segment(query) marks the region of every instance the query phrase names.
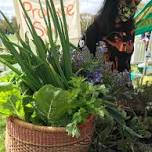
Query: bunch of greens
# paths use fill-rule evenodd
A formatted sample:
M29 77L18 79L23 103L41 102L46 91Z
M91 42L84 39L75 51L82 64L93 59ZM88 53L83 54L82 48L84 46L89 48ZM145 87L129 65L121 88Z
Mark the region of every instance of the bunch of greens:
M38 34L34 28L32 22L23 5L21 0L19 1L24 13L26 24L30 32L32 39L25 33L25 40L20 36L19 31L16 32L16 36L18 40L17 44L9 40L9 39L0 28L0 38L8 51L8 54L4 55L5 54L0 55L0 61L11 69L16 75L16 77L13 82L2 84L1 83L0 90L3 94L7 94L7 99L3 98L0 102L0 112L7 115L7 116L12 115L16 116L28 122L36 124L56 126L62 126L66 127L68 132L73 136L79 136L79 132L78 125L83 123L90 115L98 114L100 116L104 116L104 114L108 112L106 108L111 106L111 104L99 98L99 94L104 94L106 88L102 89L87 82L82 77L76 77L72 70L71 56L70 49L72 45L69 41L68 31L63 4L63 0L60 0L62 15L61 17L57 15L53 1L45 0L47 16L45 16L43 9L43 4L39 1L43 17L47 28L48 42L45 42ZM1 12L2 15L8 24L13 33L15 30L9 22L5 15ZM119 115L121 122L124 118L113 105L113 111ZM55 27L55 35L53 34L52 27ZM59 39L59 46L57 43L57 39ZM62 57L59 55L62 54Z
M18 43L15 43L9 40L6 34L0 29L0 38L9 53L0 55L0 61L11 69L16 75L16 79L15 83L1 83L0 91L4 94L8 94L6 98L8 99L4 98L0 101L1 105L1 113L5 113L7 115L14 115L29 122L46 125L52 125L67 126L66 119L65 122L60 122L62 116L64 116L68 119L68 123L71 119L67 117L65 115L69 112L69 108L76 106L73 111L71 109L71 118L73 115L80 106L70 103L70 94L71 86L69 82L74 75L72 72L72 68L71 57L70 53L71 43L69 42L68 29L66 21L64 9L63 0L60 0L60 2L62 13L62 17L58 16L53 1L46 0L45 3L47 15L45 15L43 9L43 5L41 1L39 1L41 10L47 30L47 42L40 37L36 31L28 14L23 5L22 1L19 0L21 6L25 17L26 24L29 30L31 38L31 40L27 34L25 34L25 40L20 35L20 31L16 31L2 12L1 13L13 33L15 33L18 41ZM61 61L60 52L58 51L62 50L62 63ZM55 26L55 35L52 30ZM57 40L59 40L59 45L57 44ZM77 91L75 95L77 97Z
M91 115L97 115L101 118L105 118L110 117L112 122L115 120L122 129L127 130L130 134L134 134L138 136L135 132L127 127L125 121L127 118L122 111L113 104L104 99L108 93L108 91L104 85L98 85L94 86L93 84L87 82L84 78L78 77L73 77L69 82L70 89L64 90L65 89L55 87L50 84L45 85L42 87L32 95L30 96L26 94L22 94L21 90L18 88L18 84L14 84L17 81L13 79L13 83L7 83L0 85L0 91L1 95L5 95L0 102L0 113L4 114L8 116L13 115L18 117L30 123L48 126L65 127L68 133L73 136L79 137L79 130L78 125L84 123L87 118Z
M12 73L8 72L2 72L0 75L0 113L5 115L8 116L12 114L13 113L14 115L18 115L20 110L18 109L20 109L19 105L21 105L20 101L17 99L21 98L21 94L19 89L18 88L18 87L13 84L14 78L15 75L11 72ZM22 117L22 115L19 116Z
M138 136L133 133L134 132L128 134L128 132L126 129L122 128L118 125L117 121L115 121L106 115L106 118L102 119L97 119L96 124L95 134L93 138L91 147L90 148L90 152L98 152L96 151L105 152L145 152L152 151L151 143L152 139L151 121L152 119L151 115L152 113L152 97L151 95L152 85L148 83L144 85L141 85L136 88L131 88L127 85L126 81L127 79L120 73L111 73L108 71L103 70L103 81L106 87L109 92L109 97L107 96L108 98L115 97L115 101L113 102L117 101L117 103L123 110L123 112L126 118L125 121L129 129L136 130L136 134L137 133L143 136L139 138L136 137Z
M0 61L6 65L20 77L21 82L27 89L31 94L38 90L46 84L51 84L54 86L64 89L68 89L68 81L72 75L72 67L70 53L70 44L69 40L67 24L66 22L64 8L63 4L63 0L60 0L62 13L62 17L58 17L55 8L53 1L46 0L46 6L47 16L45 16L42 6L41 0L39 1L41 9L42 14L47 28L48 41L49 43L45 42L38 34L35 29L30 18L27 13L21 1L20 0L20 4L23 10L25 18L26 23L29 29L29 30L32 37L31 41L26 33L25 36L25 40L22 39L18 31L16 34L19 44L17 44L9 40L2 30L0 30L0 37L4 45L9 51L7 57L3 55L0 56ZM60 65L60 60L58 50L59 52L56 42L59 35L60 42L63 56L63 61ZM6 20L12 31L16 31L9 22L3 13L1 12L5 20ZM19 70L13 66L11 61L16 61L19 66L20 66L21 70ZM56 35L54 37L53 34L52 27L55 27L56 31ZM31 47L30 43L33 43Z
M4 55L5 54L0 55L0 62L8 66L16 75L16 77L12 83L4 84L0 86L0 91L5 94L8 93L8 99L0 101L1 107L1 113L8 115L14 115L28 122L36 124L56 126L64 126L70 135L79 137L79 132L78 125L83 123L91 115L98 115L102 117L109 114L122 128L133 134L134 131L126 127L125 117L121 111L113 104L104 98L109 91L103 85L95 86L89 83L80 77L76 77L72 70L72 61L70 50L73 46L69 40L68 31L63 4L63 0L60 0L62 15L60 18L57 14L54 4L52 0L45 0L47 16L44 13L41 1L39 0L41 10L47 30L48 42L45 42L38 34L34 28L33 24L24 7L21 0L19 1L24 13L26 23L32 37L31 40L26 33L24 41L17 30L16 35L19 43L17 44L9 40L7 36L0 29L0 37L4 45L8 49L8 54ZM3 13L1 13L13 32L15 31ZM52 27L55 27L55 35L53 35ZM57 43L57 39L59 39L59 46Z
M106 119L102 119L98 118L96 122L96 131L93 138L91 147L90 148L89 152L129 152L138 152L139 148L136 144L141 143L138 137L133 135L135 134L128 134L128 132L122 128L120 128L116 122L111 120L111 118L110 117L106 117ZM137 117L134 117L130 119L130 116L126 121L127 124L129 124L129 127L136 130L138 133L144 136L147 132L143 125L142 124Z

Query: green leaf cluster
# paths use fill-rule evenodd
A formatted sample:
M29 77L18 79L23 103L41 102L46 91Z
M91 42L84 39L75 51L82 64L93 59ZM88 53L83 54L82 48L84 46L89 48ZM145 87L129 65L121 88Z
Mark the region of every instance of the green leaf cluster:
M43 5L41 0L39 2L41 10L47 30L47 42L40 37L34 28L31 20L23 5L21 0L19 0L21 6L25 17L26 24L32 38L30 38L26 32L24 40L20 35L20 31L16 31L2 12L1 13L5 20L14 34L15 31L18 43L13 43L0 28L0 38L8 51L8 54L0 54L0 61L11 69L17 76L17 77L13 83L0 83L0 90L1 97L0 104L0 112L8 115L14 115L28 122L41 125L50 126L61 126L65 127L69 134L73 136L79 137L79 125L85 122L89 115L98 115L103 118L106 115L111 115L113 119L117 121L121 126L125 127L124 116L112 103L105 100L103 96L107 93L107 89L103 86L95 86L87 82L82 77L74 77L74 73L72 71L72 63L70 50L72 46L69 40L68 31L64 9L63 0L60 0L61 9L62 13L61 18L57 15L53 0L45 0L47 16L45 16L42 6ZM55 27L55 35L53 34L52 27ZM56 42L59 38L59 44Z
M98 87L88 83L83 78L79 77L73 77L70 82L69 84L70 88L69 90L64 90L60 88L57 88L51 85L46 85L39 90L39 91L34 94L33 104L35 111L35 116L39 116L39 119L45 124L53 126L61 126L66 127L66 129L70 135L74 136L79 137L79 130L78 126L83 123L85 122L88 117L88 116L97 114L103 117L104 117L104 103L100 102L98 102Z
M72 75L72 68L70 52L71 44L69 41L68 31L63 4L63 0L60 0L60 2L62 13L61 17L57 16L56 10L53 1L45 0L47 15L45 15L43 9L41 0L39 0L41 10L47 30L47 38L48 42L42 39L35 30L31 20L22 3L21 0L19 0L21 6L25 17L25 20L29 30L31 38L29 36L26 32L24 40L20 35L20 31L16 31L8 20L2 12L1 13L5 20L8 24L13 33L15 32L18 42L17 44L9 40L9 39L0 28L0 38L7 49L9 53L0 55L0 61L7 66L13 71L20 77L23 84L33 93L38 90L43 86L47 84L50 84L56 87L67 89L68 87L68 81ZM62 50L63 62L61 63L59 55L59 50ZM20 70L12 65L16 63L20 66ZM53 34L52 27L55 27L55 34ZM59 45L57 44L57 40L60 40Z

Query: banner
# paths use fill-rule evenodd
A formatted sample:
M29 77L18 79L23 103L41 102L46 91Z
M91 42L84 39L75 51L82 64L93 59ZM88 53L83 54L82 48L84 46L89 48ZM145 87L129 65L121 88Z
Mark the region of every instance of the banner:
M142 34L146 32L152 31L152 0L142 9L144 10L141 10L141 12L135 16L136 26L136 35Z
M64 0L64 8L67 21L69 36L71 41L75 41L79 40L81 32L80 24L79 7L78 0ZM40 7L39 0L22 0L25 9L32 20L33 25L40 36L45 39L45 38L47 34L46 28L43 17ZM26 25L22 9L20 5L18 0L14 0L14 4L16 12L16 16L21 29L21 31L24 35L28 30L28 28ZM61 15L61 11L60 2L59 0L54 0L54 2L56 9L58 15ZM46 1L42 0L41 1L43 5L43 11L47 16L46 9L45 2Z

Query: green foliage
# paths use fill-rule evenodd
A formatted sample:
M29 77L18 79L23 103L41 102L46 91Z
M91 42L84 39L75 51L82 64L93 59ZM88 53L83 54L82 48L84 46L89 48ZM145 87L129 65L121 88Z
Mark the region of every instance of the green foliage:
M72 78L72 79L69 84L71 88L69 90L65 90L58 88L55 87L51 85L46 85L39 90L39 91L35 93L33 103L35 111L36 116L39 116L39 120L45 124L53 126L62 126L66 127L67 130L70 135L78 137L79 136L79 132L78 125L83 123L89 115L96 114L102 116L100 117L104 117L105 109L104 107L105 103L97 101L100 99L97 99L99 94L98 91L98 87L88 83L82 78L78 77L76 78Z
M34 105L35 103L36 112L46 124L55 126L55 125L59 123L57 122L62 119L62 116L64 119L65 114L71 109L72 111L73 106L75 106L76 105L71 105L73 104L69 102L68 92L59 88L54 87L51 85L47 85L43 87L37 92L36 92L34 96L35 100ZM63 124L58 124L60 125L62 125Z
M113 152L111 151L118 152L139 152L139 148L141 150L137 145L139 143L140 139L144 141L143 138L138 138L139 134L143 135L144 137L147 133L147 132L143 125L140 123L142 123L139 118L135 117L126 119L125 121L127 124L129 128L129 129L125 127L125 130L116 123L116 121L113 121L113 119L107 115L107 116L101 119L102 118L98 118L95 123L96 123L96 131L93 138L92 144L90 148L89 152L97 152L98 150L101 152ZM132 130L136 130L136 132L138 135L133 132L132 131ZM142 148L142 152L144 151ZM129 131L130 133L127 132ZM146 144L145 145L146 147Z
M6 124L5 120L6 118L5 117L0 115L0 141L1 145L0 148L0 152L5 152L5 146L4 148L5 144L4 142L5 140L4 141L5 133L5 122Z
M0 30L0 37L5 47L9 50L9 54L7 56L3 54L0 57L0 61L7 66L17 74L21 77L21 79L24 83L33 93L38 90L43 86L47 84L51 84L56 87L67 89L68 87L68 81L72 75L72 69L70 53L70 47L71 45L69 41L68 33L65 16L63 5L63 0L60 1L62 13L62 18L58 17L55 9L54 2L46 0L46 4L47 16L45 16L42 7L41 0L40 4L43 16L47 29L48 35L48 39L49 43L47 43L39 36L34 28L33 24L24 7L21 1L20 2L22 8L25 16L26 23L29 29L30 33L32 37L32 41L33 45L31 46L29 43L30 40L27 34L25 34L25 40L23 40L19 34L19 31L16 32L16 36L19 42L19 45L9 40L2 30ZM61 44L57 51L56 42L56 38L54 39L52 27L55 27L56 33L59 37ZM14 28L2 12L1 13L8 25L11 30L15 32ZM58 50L62 49L63 58L63 62L61 65L60 59L57 54ZM20 71L12 65L14 60L17 62L21 69Z
M18 91L15 89L13 89L9 91L0 91L0 96L1 94L0 101L0 113L4 114L8 116L15 112L16 115L16 108L13 107L16 107L17 101L17 97L15 95L17 95L15 94L20 95ZM14 94L14 97L13 95Z
M7 49L9 53L0 55L0 61L11 69L17 76L15 80L10 83L1 83L0 88L1 93L0 108L0 112L8 116L13 115L18 117L28 122L41 125L52 126L61 126L65 127L69 134L73 136L79 137L79 130L78 126L84 122L91 115L97 115L101 118L108 116L111 118L111 122L115 120L120 127L131 134L138 136L133 129L126 127L126 115L105 97L109 92L110 88L103 85L95 86L87 82L84 78L78 77L74 77L74 73L72 73L72 65L70 49L71 49L71 44L69 40L68 31L63 4L63 0L60 0L62 16L58 18L53 1L46 0L46 9L47 15L46 17L43 11L41 2L40 0L41 13L42 13L47 30L48 37L47 38L48 42L46 42L39 36L34 27L30 18L21 1L19 0L21 6L24 14L26 23L29 29L30 34L32 38L25 34L25 40L22 39L19 31L15 31L15 29L2 12L1 13L12 32L16 32L16 36L19 43L15 43L10 40L0 28L0 38ZM55 27L55 37L53 34L52 27ZM96 67L96 63L89 68L92 68ZM60 41L58 46L57 42L58 37ZM19 68L13 65L16 62Z
M96 124L96 131L90 148L90 152L94 152L98 151L103 152L112 152L110 151L118 152L116 151L123 152L146 152L151 151L151 137L152 133L151 126L151 121L152 117L151 116L152 112L151 103L152 100L151 95L152 86L150 84L142 85L135 89L131 89L123 84L122 89L117 89L118 87L118 82L117 84L113 83L115 78L110 75L108 75L104 81L106 86L109 85L108 89L111 86L110 90L109 89L110 93L106 98L111 99L115 96L115 101L121 100L122 101L117 103L121 108L120 110L123 115L124 119L123 118L121 122L121 115L110 110L110 114L116 119L111 119L110 115L105 115L107 116L103 119L97 119ZM122 124L127 124L125 125L119 125L119 121ZM117 92L117 95L114 95L115 91ZM129 99L126 95L129 94ZM126 94L125 89L128 93ZM111 90L112 90L114 91L112 93ZM124 94L122 97L122 93ZM108 96L110 95L111 97Z
M45 16L43 10L42 5L40 0L40 5L45 24L46 24L48 36L48 42L46 43L37 33L35 29L29 16L20 0L20 4L23 10L25 16L25 20L30 32L32 38L31 41L27 34L25 34L25 40L22 39L18 31L14 27L8 20L2 12L0 13L4 18L5 22L11 31L16 34L16 37L19 43L15 43L6 36L4 31L0 28L0 38L9 53L0 55L0 61L7 66L18 75L15 84L9 83L1 83L0 87L1 95L1 113L8 115L14 115L27 121L30 122L48 125L50 124L53 125L58 119L58 124L62 125L58 118L63 115L67 108L65 103L67 99L66 91L61 89L69 89L69 85L68 82L73 74L72 73L72 67L70 53L71 44L69 40L67 25L64 11L63 0L60 0L62 16L58 18L53 1L46 0L46 6L47 16ZM53 106L55 107L54 111L49 111L50 105L52 102L50 97L54 97L54 101L58 102L53 102ZM62 50L63 62L60 61L59 50ZM46 87L50 85L49 90L52 94L46 92ZM56 32L55 38L51 27L54 27ZM47 122L46 122L41 119L45 114ZM58 36L60 41L59 45L56 44ZM19 64L19 68L13 65L15 63ZM35 93L35 92L40 89L39 93ZM56 116L53 121L52 116ZM33 97L34 92L36 97ZM59 94L55 94L59 91ZM56 90L52 90L56 88L57 86ZM40 113L41 109L43 111ZM31 45L29 44L34 43ZM20 89L19 91L18 86Z
M25 118L23 116L23 111L21 111L22 104L21 100L21 96L20 92L16 86L11 83L4 82L0 82L0 113L3 114L8 115L6 116L13 115L11 114L18 116L19 114L21 118ZM0 79L5 81L7 80L9 76L7 77L2 78Z
M8 71L4 72L1 72L0 75L0 82L7 82L11 81L12 77L13 79L14 74L12 72Z
M0 89L1 98L0 105L0 112L8 116L10 115L14 115L22 119L32 123L37 124L51 126L56 126L56 127L60 126L65 127L69 135L79 137L79 130L78 126L86 121L87 117L91 115L97 115L102 118L106 116L106 115L111 116L111 119L116 120L122 127L125 126L125 116L121 112L115 105L110 102L104 100L104 99L98 96L101 94L105 96L107 92L108 92L104 86L98 85L100 86L95 86L85 81L85 79L80 77L73 77L69 83L70 89L66 90L52 86L51 84L45 85L41 88L33 95L30 96L26 94L21 95L21 93L17 86L19 84L7 83L1 85Z
M26 33L25 36L25 40L22 39L18 30L17 32L2 12L1 13L12 32L16 31L16 36L19 43L17 44L11 41L5 34L1 29L0 32L0 37L4 45L8 49L8 54L4 54L0 55L0 61L11 69L17 76L16 80L12 83L1 83L0 89L3 96L1 102L1 113L8 115L14 115L25 120L36 124L58 126L65 126L70 123L75 127L71 131L71 127L67 127L67 129L72 136L78 136L78 125L84 122L88 115L95 113L101 111L95 104L97 95L96 91L96 87L94 87L81 78L70 78L73 76L70 50L71 46L69 39L67 26L63 4L63 0L60 0L62 16L58 18L53 1L46 0L46 7L47 15L46 17L43 11L41 2L40 0L40 5L45 24L48 32L47 43L39 36L33 26L32 22L21 1L19 0L24 14L26 23L29 29L32 38L32 42ZM52 27L55 27L56 36L53 35ZM62 62L59 60L61 59L60 55L59 50L62 50ZM59 46L56 42L58 36L60 41ZM18 68L12 64L15 63L20 66ZM82 116L82 118L78 120L78 116ZM32 43L32 46L29 44ZM101 116L102 112L100 112Z

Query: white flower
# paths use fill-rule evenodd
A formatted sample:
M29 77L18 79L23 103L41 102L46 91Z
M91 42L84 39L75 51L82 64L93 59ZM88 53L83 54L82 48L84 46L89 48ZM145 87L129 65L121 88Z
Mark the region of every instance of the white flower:
M85 44L85 41L84 40L80 40L79 43L80 48L83 48Z

